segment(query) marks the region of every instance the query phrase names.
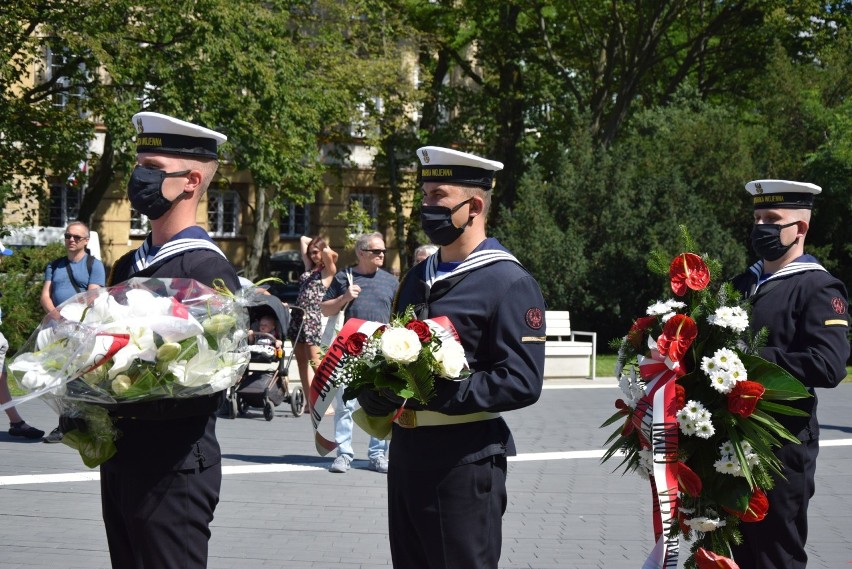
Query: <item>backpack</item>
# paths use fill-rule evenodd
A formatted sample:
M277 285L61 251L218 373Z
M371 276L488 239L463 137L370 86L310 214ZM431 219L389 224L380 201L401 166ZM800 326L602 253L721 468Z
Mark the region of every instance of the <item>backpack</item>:
M79 284L74 277L70 267L70 261L66 266L70 282L76 293L80 293L83 289ZM92 269L94 262L94 257L87 252L87 261L86 263L89 277L91 278ZM63 259L67 259L67 257L60 257L50 262L49 265L52 269L52 273L55 273L59 265ZM50 293L53 298L53 281L51 281Z

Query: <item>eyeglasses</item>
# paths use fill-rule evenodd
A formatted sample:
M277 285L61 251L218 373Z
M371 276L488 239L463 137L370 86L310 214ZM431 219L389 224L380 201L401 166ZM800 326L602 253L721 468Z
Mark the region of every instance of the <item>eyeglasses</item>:
M76 242L78 242L84 239L88 239L88 237L76 235L69 233L65 233L64 235L64 239L67 240L72 240Z
M387 250L385 249L362 249L362 251L369 252L375 255L381 255L385 254Z

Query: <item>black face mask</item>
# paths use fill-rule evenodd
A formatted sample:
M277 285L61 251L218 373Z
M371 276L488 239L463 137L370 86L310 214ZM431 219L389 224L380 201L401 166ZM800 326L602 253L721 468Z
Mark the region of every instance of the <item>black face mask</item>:
M187 170L169 173L159 169L140 166L136 166L132 172L128 185L128 196L134 209L143 214L152 220L158 219L168 211L173 203L164 197L162 190L163 180L168 177L178 177L187 175L192 170Z
M751 233L751 244L754 251L763 259L767 261L775 261L784 255L798 240L798 238L788 245L783 245L780 238L781 229L794 225L799 222L793 222L785 225L775 224L754 224Z
M460 227L453 226L452 215L465 204L470 203L471 197L452 208L441 206L421 206L420 217L422 229L432 243L442 246L448 245L454 242L464 231L467 224Z

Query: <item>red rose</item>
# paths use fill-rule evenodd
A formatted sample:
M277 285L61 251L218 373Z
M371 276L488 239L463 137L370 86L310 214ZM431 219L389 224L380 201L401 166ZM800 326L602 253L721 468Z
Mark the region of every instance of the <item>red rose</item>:
M737 382L731 391L727 394L727 403L728 409L731 413L739 415L745 418L749 417L754 411L758 402L766 390L763 385L757 382L745 380Z
M699 569L739 569L738 564L733 560L702 548L698 548L694 556L695 561Z
M368 339L366 335L360 332L355 332L346 339L345 346L347 352L354 356L359 356L363 351L365 345Z
M421 320L412 320L405 325L405 328L415 331L421 344L428 343L432 337L432 333L427 323Z
M736 511L724 508L730 513L736 516L743 522L757 522L763 520L767 514L769 509L769 505L768 498L764 492L760 489L756 488L749 501L745 512Z
M677 474L678 486L681 492L685 493L693 497L698 497L702 490L703 485L699 476L683 462L678 462L677 467Z
M628 340L634 348L638 350L642 347L642 340L645 332L656 322L657 318L656 316L647 316L636 319L631 327L627 335Z
M657 346L660 354L676 362L679 362L697 336L698 332L696 324L690 317L680 314L676 314L667 321L664 327L663 332L657 341Z
M700 256L690 253L682 253L673 260L670 266L670 271L671 287L674 293L678 296L684 296L686 292L687 288L698 291L703 290L709 283L710 277L708 268Z

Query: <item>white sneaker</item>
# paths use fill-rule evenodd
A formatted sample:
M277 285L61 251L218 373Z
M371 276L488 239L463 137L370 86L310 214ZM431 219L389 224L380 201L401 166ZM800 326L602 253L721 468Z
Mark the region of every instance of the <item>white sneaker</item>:
M329 470L330 472L335 473L346 473L350 469L351 465L351 458L347 455L339 455L333 462Z
M387 460L384 456L380 456L376 458L369 460L369 467L370 469L379 473L387 473L389 465Z

